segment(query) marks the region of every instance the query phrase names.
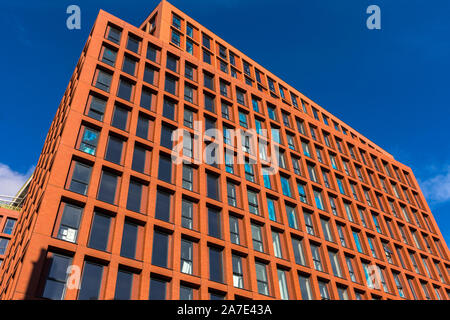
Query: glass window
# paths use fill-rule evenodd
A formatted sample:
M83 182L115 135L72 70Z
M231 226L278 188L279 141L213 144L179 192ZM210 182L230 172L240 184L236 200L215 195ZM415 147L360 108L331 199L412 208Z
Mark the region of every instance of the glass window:
M169 236L168 234L161 232L155 230L153 236L152 263L153 265L166 268L168 265L167 266L168 258L168 254Z
M219 200L219 177L212 174L207 174L207 196L210 198L217 200Z
M82 276L81 285L78 296L78 300L99 300L101 285L102 285L103 271L104 267L100 265L86 261L84 264L84 267Z
M244 279L243 272L242 257L241 257L237 255L233 254L232 257L233 278L233 283L234 287L240 288L244 288Z
M107 92L109 92L112 78L112 74L109 73L98 69L97 72L96 76L97 75L96 79L95 86L96 87Z
M79 150L92 155L95 155L98 142L99 135L99 131L88 127L83 127L82 136L79 148Z
M136 250L138 235L138 228L139 228L137 224L127 221L125 221L123 229L122 240L121 250L120 255L123 257L134 259L136 258Z
M128 38L127 45L127 49L135 53L138 53L140 44L140 40L133 36L129 35Z
M278 232L272 231L272 242L274 250L274 253L275 257L279 258L283 258L282 248L281 244L280 235Z
M172 182L172 162L170 156L163 155L161 154L159 159L158 178L160 180L170 183Z
M220 211L217 210L212 208L208 208L208 234L213 237L220 238L221 238L221 222Z
M182 199L182 227L189 229L193 229L193 213L194 205L191 201L184 199Z
M254 250L261 251L259 252L264 252L264 249L262 235L261 227L259 225L251 224L251 229L253 246Z
M306 266L306 262L303 248L302 241L298 239L294 238L292 238L292 243L295 261L297 264L301 265Z
M277 269L278 281L279 282L280 296L282 300L289 300L289 293L287 283L286 275L286 271L279 269Z
M150 283L149 300L164 300L166 299L167 291L167 281L162 280L154 278L150 278Z
M136 60L133 59L127 56L124 56L123 64L122 67L122 71L129 74L133 76L135 75L136 64Z
M182 239L181 242L181 272L184 273L189 274L193 274L193 248L194 246L192 242L184 239Z
M210 247L209 248L209 266L210 274L209 279L213 281L220 282L224 281L223 280L223 273L222 266L223 268L222 259L222 250Z
M121 35L122 31L117 28L116 28L112 26L108 26L107 39L117 44L121 43L120 42Z
M115 108L111 125L119 129L126 131L128 126L128 119L129 111L126 109L122 107L116 105Z
M143 173L146 173L146 160L147 150L144 148L137 145L135 145L133 156L132 167L133 170Z
M53 300L63 300L65 296L66 287L66 283L68 275L67 271L69 267L72 263L72 258L70 257L58 254L54 254L49 258L50 262L50 265L48 273L45 281L45 285L43 290L42 297Z
M117 55L117 51L105 46L102 49L102 59L101 61L111 66L115 66L116 59Z
M99 121L103 121L103 118L106 105L106 101L105 100L91 95L89 99L89 105L88 116Z
M319 271L323 271L322 263L321 261L320 248L316 245L311 244L311 251L314 267L315 269Z
M265 295L269 295L269 287L267 273L267 269L265 264L259 262L255 262L255 268L257 281L258 291L261 294Z
M161 190L157 190L156 204L155 213L155 218L164 221L168 222L170 221L171 207L171 194L167 192Z
M98 250L105 251L108 249L110 228L112 218L109 216L101 213L95 212L94 217L92 223L89 241L88 246Z
M311 289L310 278L306 276L299 274L298 277L298 279L301 291L301 296L302 300L312 300L313 298L312 290Z
M131 101L134 85L129 81L122 78L121 78L119 83L119 87L117 92L117 96L128 101Z
M80 221L82 216L83 208L78 206L66 203L63 203L63 210L57 238L63 240L75 243L77 239L78 232ZM5 229L9 226L5 225ZM12 227L8 229L12 231ZM8 221L12 221L10 218Z
M235 244L240 244L239 224L239 220L237 217L231 216L229 217L230 231L230 241Z
M17 220L12 218L7 218L3 229L3 233L6 234L11 235L13 233L14 227L16 223Z
M124 142L122 139L115 136L110 135L108 141L107 149L105 155L105 159L109 161L120 165L122 161L122 153Z
M81 163L79 162L74 162L74 167L69 188L69 190L80 194L86 195L90 178L91 172L92 167Z
M114 299L117 300L128 300L132 299L133 280L134 276L133 273L122 270L119 269L117 274L116 283L115 294Z
M113 204L115 204L116 200L116 191L119 177L115 174L105 171L103 171L101 177L100 185L98 190L97 199L106 202Z

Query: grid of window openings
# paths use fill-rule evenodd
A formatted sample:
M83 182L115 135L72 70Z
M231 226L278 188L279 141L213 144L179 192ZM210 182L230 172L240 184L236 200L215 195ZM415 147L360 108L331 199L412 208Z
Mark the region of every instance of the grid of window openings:
M213 299L258 298L262 295L280 299L373 299L377 298L448 299L448 251L439 239L434 221L429 215L411 172L367 145L353 142L360 138L278 82L217 41L214 35L204 33L180 15L172 14L171 42L194 56L187 58L168 46L110 24L106 28L85 111L65 185L66 195L61 201L52 236L62 241L85 245L97 251L120 253L120 265L83 257L81 286L76 299L104 299L107 285L114 285L115 299ZM205 130L215 127L224 133L224 163L198 164L194 161L196 141L203 147L214 143L217 137L201 136L194 126L195 120L201 120ZM49 252L51 263L41 297L52 299L65 299L64 275L59 272L72 263L73 255ZM228 129L256 129L257 140L274 140L280 148L279 173L267 175L267 151L258 144L252 147L245 135L235 137L228 134ZM171 160L171 135L178 127L183 129L183 164L175 165ZM243 149L248 164L236 164L237 149ZM373 281L371 266L378 266L381 286ZM90 235L81 244L79 234L88 230ZM106 284L106 273L116 281ZM120 241L112 242L116 234L120 234ZM260 133L262 128L267 129L267 137ZM204 62L216 67L204 67Z

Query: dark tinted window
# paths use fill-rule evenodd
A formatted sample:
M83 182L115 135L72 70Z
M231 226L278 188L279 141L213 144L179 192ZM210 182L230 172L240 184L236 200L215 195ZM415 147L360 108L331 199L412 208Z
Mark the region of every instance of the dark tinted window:
M140 40L132 36L129 36L128 39L127 45L127 49L136 53L138 53L139 49Z
M116 284L115 295L114 299L119 300L129 300L131 299L133 280L133 275L132 273L121 270L119 270L117 275Z
M123 71L129 74L134 76L135 74L136 65L136 61L133 59L126 56L125 55L123 63L122 70Z
M166 65L167 69L171 70L175 72L177 72L177 62L178 60L174 57L170 55L167 55L167 63Z
M109 234L111 222L112 217L99 213L95 212L92 224L90 237L89 242L89 247L103 251L106 251L108 246Z
M93 96L91 96L89 109L88 114L88 116L99 121L103 121L103 118L106 105L106 101L97 97Z
M107 34L107 39L117 44L121 43L120 42L121 34L121 30L118 29L114 27L110 26L109 25L108 36Z
M112 122L112 126L125 131L127 130L128 118L129 111L123 107L117 106L115 108L113 117Z
M214 90L213 77L209 75L204 73L204 86L212 90Z
M151 110L152 104L152 97L153 95L151 91L145 88L143 88L141 94L140 106L148 110Z
M113 204L115 203L116 189L117 188L118 176L112 173L106 172L108 171L103 171L98 192L97 199L103 201Z
M158 179L170 183L172 182L172 162L170 157L168 156L160 155L159 164Z
M141 212L141 204L143 185L140 183L136 181L132 180L130 180L129 187L127 203L127 209L133 211L137 212Z
M125 257L133 259L136 257L136 248L138 232L138 225L135 224L127 221L125 221L123 230L121 250L120 256Z
M214 96L210 95L205 93L204 96L204 105L206 110L213 112L215 112L215 107Z
M144 139L148 139L149 129L149 118L146 117L140 114L138 118L137 128L136 131L136 135Z
M56 300L60 300L64 299L66 283L67 275L67 269L71 264L72 259L70 257L54 254L50 259L50 267L45 284L43 292L42 297L49 299Z
M207 196L210 198L214 199L219 200L219 196L218 189L219 188L218 183L218 177L212 174L207 174Z
M90 178L91 171L92 167L78 162L75 162L75 165L71 181L69 188L71 191L85 195L86 195Z
M123 99L130 101L131 99L133 88L133 84L130 82L124 79L120 79L119 87L118 89L117 96Z
M109 92L112 76L111 74L101 70L97 70L97 77L95 85L98 88L107 92Z
M117 51L109 48L107 47L103 47L103 49L102 62L103 62L109 65L114 66L115 64L117 53Z
M155 214L155 218L160 220L169 221L170 219L171 194L168 193L160 190L157 191L156 207Z
M156 266L165 267L167 267L168 250L168 246L169 236L170 235L156 231L154 233L153 241L152 264Z
M221 225L220 220L221 222L220 215L220 211L210 208L208 208L208 233L209 235L217 238L221 238Z
M210 280L218 282L222 282L223 280L222 267L222 251L218 249L212 248L210 246L209 251L209 256L210 276Z
M167 99L164 99L163 110L163 116L169 119L174 120L175 112L175 103Z
M166 298L166 288L167 282L165 281L159 280L152 278L150 280L150 285L149 300L165 300Z
M143 148L136 145L134 149L132 167L132 169L139 172L144 173L145 169L146 154L147 150Z
M148 83L153 84L154 84L154 69L147 65L145 67L143 80Z
M166 74L165 83L165 91L166 91L174 95L176 95L176 90L177 82L175 78L171 76L167 75Z
M172 135L173 129L167 126L163 125L162 124L161 131L161 137L160 142L161 146L165 147L169 149L172 149L173 144L172 139Z
M99 297L102 279L103 273L103 266L89 262L85 262L84 267L81 283L81 286L78 297L78 300L97 300Z
M157 52L160 50L154 46L153 45L149 43L147 53L147 59L151 60L152 61L156 62L157 54Z
M124 141L121 139L114 136L110 136L109 139L107 148L105 156L105 159L112 162L117 164L121 164L123 145Z

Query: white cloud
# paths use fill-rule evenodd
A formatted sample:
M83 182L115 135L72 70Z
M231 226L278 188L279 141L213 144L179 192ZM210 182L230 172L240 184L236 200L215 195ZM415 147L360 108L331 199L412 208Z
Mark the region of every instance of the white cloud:
M423 181L418 181L424 194L426 199L431 202L437 203L441 203L445 202L450 201L450 166L445 169L443 174L440 174Z
M9 196L15 196L16 194L26 181L34 170L34 166L29 169L27 173L23 174L15 171L11 169L7 164L0 163L0 195Z

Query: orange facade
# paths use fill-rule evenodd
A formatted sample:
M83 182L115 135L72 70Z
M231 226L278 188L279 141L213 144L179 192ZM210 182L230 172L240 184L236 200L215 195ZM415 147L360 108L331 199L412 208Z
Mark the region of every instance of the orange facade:
M393 157L264 68L168 3L163 0L139 29L101 10L50 128L7 256L0 269L0 299L177 299L182 298L205 299L449 299L449 251L410 168L396 161ZM249 146L241 135L222 145L216 138L202 134L209 127L221 131L255 129L254 141L268 140L280 149L280 168L275 175L265 175L267 166L258 143ZM170 133L181 127L195 142L184 155L185 164L171 163ZM220 158L227 149L233 160L243 154L249 165L220 161L217 165L204 164L197 149L216 143L222 146ZM193 127L193 121L201 121L202 127ZM69 281L64 270L70 266Z

